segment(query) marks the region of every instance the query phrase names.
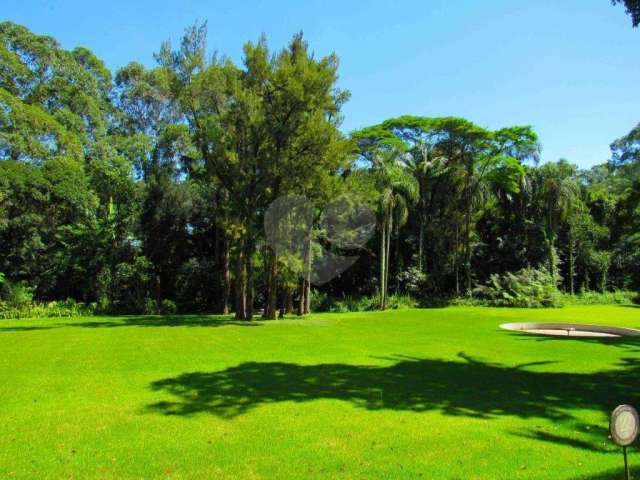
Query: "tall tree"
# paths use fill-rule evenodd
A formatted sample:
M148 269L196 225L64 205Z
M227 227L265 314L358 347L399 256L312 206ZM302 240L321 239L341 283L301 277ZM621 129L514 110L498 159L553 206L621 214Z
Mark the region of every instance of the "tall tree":
M387 306L388 286L392 232L406 222L408 214L408 205L416 202L418 195L418 186L416 180L406 168L398 161L397 152L386 152L374 157L373 171L379 196L380 234L380 307L383 311ZM398 274L397 263L398 257L396 254L396 278ZM399 237L395 241L399 243Z
M637 27L640 23L640 0L612 0L613 5L620 4L624 4L626 9L626 13L631 16L633 27Z
M346 143L337 128L341 120L340 109L348 95L336 89L338 59L333 55L316 60L301 35L296 35L287 48L272 56L267 47L265 39L245 45L243 68L238 68L228 60L207 60L205 56L206 26L202 25L188 30L178 50L174 51L168 43L162 46L158 59L167 76L166 82L174 98L179 101L203 166L226 190L231 207L230 231L235 245L235 309L237 319L251 319L253 310L253 259L258 241L262 236L262 216L267 206L279 196L314 181L318 177L332 174L344 162L346 149L338 147ZM269 305L270 317L275 316L275 307ZM276 283L271 274L271 286L276 289Z
M558 268L557 241L560 224L571 214L577 202L578 188L574 178L576 172L575 167L564 160L554 163L544 164L538 171L540 176L540 193L544 208L545 240L547 248L547 266L550 273L554 278L558 278Z
M517 190L519 186L518 181L522 174L521 163L527 160L537 161L538 146L537 137L530 127L511 127L493 132L483 129L464 119L448 117L432 118L405 116L387 120L379 125L363 129L355 134L366 158L377 147L394 148L405 153L408 158L415 157L405 163L415 163L427 144L432 152L437 152L437 168L431 173L440 175L446 165L449 181L446 186L449 194L448 203L458 201L460 207L454 215L448 215L454 234L454 261L456 292L460 292L459 268L462 264L465 274L465 290L470 293L472 285L472 240L477 207L488 184L500 181L506 189ZM420 173L420 169L413 172ZM423 183L424 190L427 185Z

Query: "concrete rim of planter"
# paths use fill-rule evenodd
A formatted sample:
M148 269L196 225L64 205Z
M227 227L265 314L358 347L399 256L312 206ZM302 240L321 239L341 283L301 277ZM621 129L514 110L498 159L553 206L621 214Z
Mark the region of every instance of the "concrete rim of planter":
M565 338L616 338L634 336L632 337L640 336L640 330L629 328L584 324L562 323L543 323L531 322L529 323L509 323L501 324L500 328L507 330L530 334L551 336Z

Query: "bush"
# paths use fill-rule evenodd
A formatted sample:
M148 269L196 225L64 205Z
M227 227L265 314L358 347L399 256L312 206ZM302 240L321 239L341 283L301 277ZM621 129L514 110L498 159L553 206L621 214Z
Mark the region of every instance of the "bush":
M152 271L152 264L145 256L139 256L130 261L117 264L113 270L106 268L99 272L97 284L98 307L101 313L120 314L151 314L156 312L155 302L149 298L149 289Z
M585 305L608 304L630 304L635 302L638 296L637 292L621 290L614 291L606 292L588 291L582 292L576 295L564 294L563 297L563 302L566 304Z
M388 299L388 307L391 309L397 309L414 308L418 306L418 301L409 295L391 295Z
M136 313L140 313L146 315L154 315L158 313L157 309L157 305L156 301L148 297L144 299L144 303L143 307L135 312Z
M356 297L348 296L341 298L333 298L324 293L317 292L313 292L311 301L312 311L341 313L367 311L377 310L379 307L379 296L374 296ZM389 309L393 309L412 308L416 307L418 302L410 296L406 295L390 295L387 299Z
M311 295L310 304L310 308L312 312L325 312L330 310L332 302L331 298L325 292L321 292L316 290L312 290Z
M177 311L177 307L175 302L171 300L167 299L163 299L161 303L161 311L160 313L164 315L168 315L175 314Z
M408 292L412 295L419 296L426 290L428 283L426 274L416 267L409 267L408 269L400 273L399 278L404 290Z
M144 256L140 256L135 258L133 262L126 262L118 264L115 269L115 274L113 280L113 285L116 298L112 302L112 306L117 312L130 313L144 312L148 302L148 290L151 277L152 265L150 261Z
M6 302L10 307L19 308L31 304L33 299L33 289L28 286L24 283L20 282L15 283L8 280L3 277L0 286L0 300Z
M562 305L562 297L557 288L557 280L544 268L527 268L514 272L509 272L502 274L492 274L486 285L479 286L473 290L474 296L485 301L486 304L494 306L523 307L533 308L538 307L558 307Z
M79 303L72 299L68 299L63 301L39 302L33 302L33 289L22 282L13 282L9 280L0 272L0 319L11 319L41 317L67 317L87 315L92 315L96 308L95 303L89 306Z
M49 317L70 317L94 315L96 304L87 305L79 303L72 299L68 299L64 301L55 301L44 303L31 303L18 306L13 306L5 301L0 301L0 319L9 319Z

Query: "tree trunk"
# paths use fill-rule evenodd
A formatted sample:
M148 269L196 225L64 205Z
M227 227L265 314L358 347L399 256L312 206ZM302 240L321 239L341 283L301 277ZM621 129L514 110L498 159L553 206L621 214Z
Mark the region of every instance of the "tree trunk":
M555 239L554 222L553 211L555 207L551 197L548 202L547 209L547 230L546 235L547 237L548 251L549 271L554 279L554 281L557 276L556 265Z
M589 271L586 267L585 269L584 288L585 291L589 291L590 287L590 280Z
M312 243L311 232L309 232L303 251L303 262L302 279L300 283L300 296L297 315L301 316L310 312L310 299L311 277L312 249L311 241Z
M600 263L600 276L598 284L599 289L602 293L606 292L608 280L608 274L610 267L610 260L608 257L605 262Z
M575 267L574 242L573 237L570 231L568 246L568 266L569 286L570 294L574 295L575 291L574 287Z
M289 290L285 286L283 293L282 291L280 306L279 313L277 316L279 319L284 318L285 315L287 310L287 303L286 292Z
M227 238L225 234L223 242L222 262L223 272L222 271L223 280L222 310L223 314L228 314L230 309L231 282L230 265L230 260L229 243Z
M549 234L547 239L548 257L549 268L549 272L554 279L557 278L557 271L555 245L555 239L553 234Z
M285 288L285 295L286 313L290 314L294 312L293 295L293 293L290 287Z
M254 299L254 279L253 256L253 247L254 245L252 241L248 241L245 243L246 247L245 255L246 281L246 320L250 321L253 319Z
M420 272L424 271L423 259L424 255L424 235L425 223L424 210L420 213L419 223L419 229L418 262L418 267Z
M394 270L395 274L395 294L399 296L400 290L400 247L399 224L399 218L397 218L394 226L395 234L395 266Z
M162 309L162 291L160 275L156 274L155 277L155 287L156 313L161 313Z
M385 279L384 283L385 287L384 296L384 309L387 309L388 291L389 268L390 264L390 254L391 234L393 226L393 211L391 207L389 207L387 227L386 249L385 258L386 263L385 268Z
M386 248L385 244L386 238L386 212L384 212L384 218L381 225L380 250L380 272L379 276L380 300L380 309L384 311L385 272L386 260L385 261Z
M306 246L305 253L306 266L305 271L305 294L304 301L305 299L304 312L305 314L309 314L311 306L311 273L313 253L312 248L312 240L310 235L308 239L307 248Z
M269 266L267 284L267 300L264 311L263 318L268 319L276 319L276 309L278 293L277 278L277 254L272 250L269 255Z
M305 308L306 302L305 298L306 290L306 279L307 278L303 277L300 282L300 296L299 300L298 305L297 315L300 316L304 315Z
M466 281L466 294L471 295L472 286L471 273L471 251L470 247L471 225L471 202L469 198L467 199L468 203L467 210L465 216L465 227L464 250L465 275Z
M464 186L463 195L465 203L463 242L463 256L465 280L465 293L471 296L471 251L470 247L471 225L472 210L473 206L472 202L475 187L473 186L474 164L474 160L473 155L462 152L462 158L465 166L466 174L464 180Z
M460 294L460 290L459 267L459 224L456 219L456 229L455 244L454 259L455 267L454 265L455 273L455 283L456 295L459 296Z
M246 268L244 260L244 246L241 240L237 253L235 273L235 318L238 320L246 320Z

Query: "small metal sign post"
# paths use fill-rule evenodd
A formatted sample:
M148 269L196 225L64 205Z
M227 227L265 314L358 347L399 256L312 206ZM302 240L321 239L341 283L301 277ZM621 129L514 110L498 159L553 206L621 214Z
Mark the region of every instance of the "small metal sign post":
M623 451L625 474L625 479L630 480L630 475L628 466L627 451L627 446L633 443L637 437L640 423L638 413L635 408L629 405L619 405L612 413L610 419L610 430L611 436L615 443L622 447Z

